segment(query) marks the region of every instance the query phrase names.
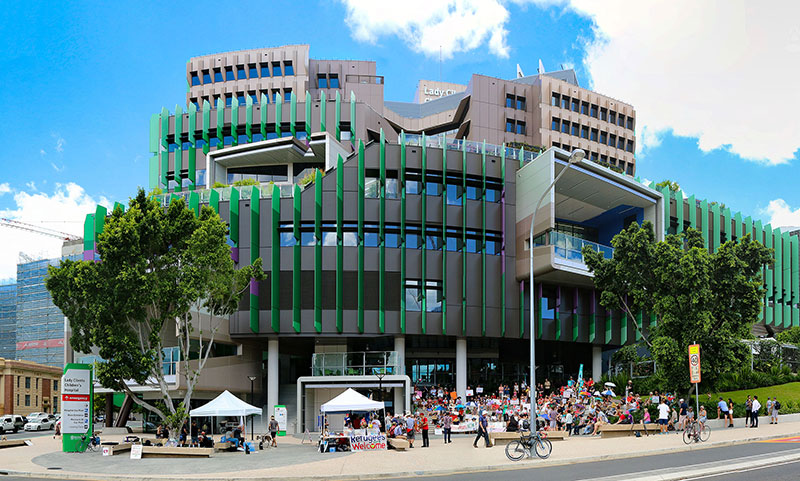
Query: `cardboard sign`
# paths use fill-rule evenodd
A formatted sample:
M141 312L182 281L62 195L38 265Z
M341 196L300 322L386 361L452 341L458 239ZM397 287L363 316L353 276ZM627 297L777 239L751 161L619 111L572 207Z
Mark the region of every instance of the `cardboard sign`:
M688 347L689 356L690 382L694 384L701 382L701 374L700 351L700 346L697 344L693 344Z
M102 449L102 455L105 456L110 456L111 454L111 450L109 446L103 446Z
M466 392L466 396L470 396L470 397L474 395L473 390L471 389L467 389Z
M142 457L142 450L143 448L141 444L135 444L131 446L130 457L130 459L141 459Z
M366 435L358 434L354 434L350 436L350 445L352 451L368 451L387 450L387 437L383 434L372 434Z

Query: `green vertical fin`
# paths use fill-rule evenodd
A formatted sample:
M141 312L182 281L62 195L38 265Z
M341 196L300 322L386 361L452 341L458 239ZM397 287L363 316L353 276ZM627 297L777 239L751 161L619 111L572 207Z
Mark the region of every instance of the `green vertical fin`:
M337 219L336 228L337 238L336 283L336 326L338 334L343 332L343 292L344 288L343 267L343 262L344 252L343 247L344 243L343 236L343 210L344 196L343 187L344 177L343 158L338 154L336 170L336 186L337 206L336 215Z
M302 191L299 184L295 184L293 194L293 238L294 240L293 249L293 327L296 333L301 331L301 300L302 290L301 283L302 267L301 262L302 256L302 252L301 248L302 244L301 228L302 218Z
M322 248L323 244L322 235L322 215L323 211L322 200L322 174L319 169L315 169L314 187L315 197L315 222L314 226L315 238L315 245L314 249L315 255L314 294L314 323L316 332L321 334L322 330Z
M358 147L358 207L358 221L357 225L358 237L358 271L357 275L358 283L358 316L357 321L359 333L364 333L364 267L365 269L364 260L364 213L365 206L364 202L365 194L365 158L364 143L360 139Z

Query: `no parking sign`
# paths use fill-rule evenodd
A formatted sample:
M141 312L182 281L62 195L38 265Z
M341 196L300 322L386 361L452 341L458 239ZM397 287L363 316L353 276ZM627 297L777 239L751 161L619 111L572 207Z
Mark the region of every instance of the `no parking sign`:
M689 353L690 383L696 384L701 382L700 348L699 344L693 344L688 347Z

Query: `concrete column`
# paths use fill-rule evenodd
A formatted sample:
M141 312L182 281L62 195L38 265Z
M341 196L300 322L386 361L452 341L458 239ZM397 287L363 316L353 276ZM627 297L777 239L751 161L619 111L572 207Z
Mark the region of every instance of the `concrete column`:
M405 406L405 387L394 387L393 390L393 408L392 413L402 413L406 410L410 409L410 406Z
M467 342L466 338L456 338L456 388L457 396L461 397L462 402L466 401L467 372Z
M405 337L400 335L401 336L395 336L394 341L394 349L397 353L398 372L394 373L401 375L406 374L405 357Z
M596 346L592 346L592 376L595 382L598 383L602 375L602 346L598 346L594 345Z
M268 341L267 378L267 407L266 412L268 417L274 414L274 406L279 403L278 395L279 391L279 342L277 338L270 338Z

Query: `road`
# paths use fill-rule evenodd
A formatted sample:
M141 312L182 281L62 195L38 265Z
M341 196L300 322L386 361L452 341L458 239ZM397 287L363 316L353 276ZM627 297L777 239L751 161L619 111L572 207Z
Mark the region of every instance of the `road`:
M654 474L679 467L685 468L710 463L724 463L743 462L745 457L796 453L800 453L800 443L753 443L744 445L730 446L651 456L633 457L628 459L574 464L564 466L523 468L525 469L492 472L491 479L498 481L529 481L533 479L545 479L549 481L579 481L617 476L621 479L636 479L635 474L657 471L649 474ZM757 479L767 481L798 480L797 470L800 463L790 463L780 466L747 472L702 478L714 481L721 480L749 480ZM476 472L442 476L423 477L425 481L479 481L487 479L487 472ZM418 478L406 478L409 480L421 481Z
M17 433L8 432L0 435L1 439L4 435L8 440L19 439L25 439L37 437L42 436L53 436L55 430L33 431L27 432L22 430Z

